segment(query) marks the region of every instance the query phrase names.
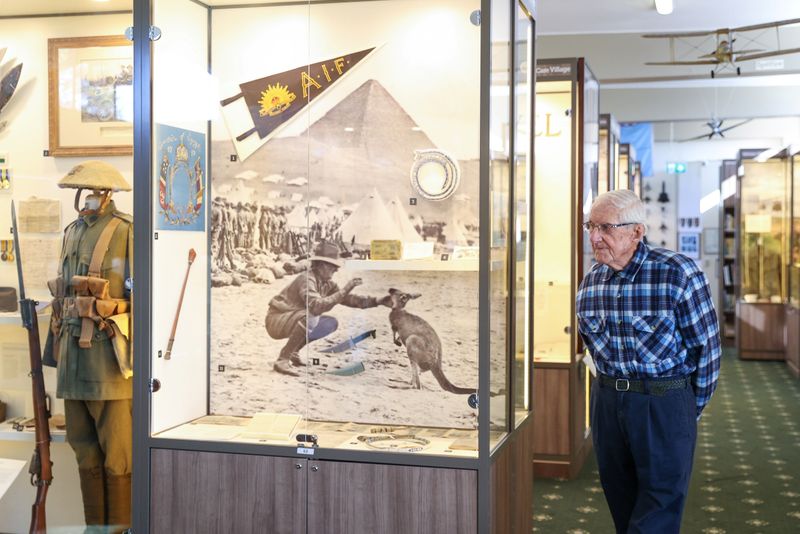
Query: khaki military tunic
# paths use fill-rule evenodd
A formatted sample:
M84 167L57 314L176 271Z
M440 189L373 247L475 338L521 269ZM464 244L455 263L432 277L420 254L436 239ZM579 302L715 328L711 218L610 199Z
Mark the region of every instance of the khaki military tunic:
M125 379L121 372L111 343L106 332L95 328L90 348L84 349L78 346L81 328L81 317L64 317L60 334L60 342L57 372L57 394L58 398L81 400L111 400L132 398L132 379ZM65 229L61 269L68 297L76 296L69 283L73 275L87 275L95 245L107 223L115 217L121 220L113 235L102 263L101 277L110 281L109 293L112 298L124 298L124 281L129 276L130 260L132 253L132 217L117 210L112 200L101 214L80 217Z

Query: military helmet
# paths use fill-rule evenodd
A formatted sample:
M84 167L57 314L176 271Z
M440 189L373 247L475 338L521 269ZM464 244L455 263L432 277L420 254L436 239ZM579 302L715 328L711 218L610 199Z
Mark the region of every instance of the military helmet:
M58 183L59 188L66 188L121 191L130 191L131 187L119 171L113 166L105 162L97 160L89 160L81 163L72 168Z

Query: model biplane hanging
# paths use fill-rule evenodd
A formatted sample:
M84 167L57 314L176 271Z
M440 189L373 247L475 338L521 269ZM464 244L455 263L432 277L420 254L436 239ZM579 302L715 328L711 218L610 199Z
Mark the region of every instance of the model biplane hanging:
M669 39L670 53L670 61L656 62L646 62L645 65L707 65L712 66L710 73L713 79L719 71L731 68L737 75L741 74L740 62L796 53L800 52L800 48L781 48L779 28L800 23L800 18L733 28L722 28L714 30L670 33L644 34L643 38L658 38ZM748 48L752 46L759 46L768 36L770 40L769 48ZM704 52L695 59L682 59L695 51ZM682 45L684 50L676 56L676 45ZM775 30L774 39L767 30ZM735 45L737 41L746 43L747 49L741 44ZM710 47L711 43L715 44L711 51L704 47Z

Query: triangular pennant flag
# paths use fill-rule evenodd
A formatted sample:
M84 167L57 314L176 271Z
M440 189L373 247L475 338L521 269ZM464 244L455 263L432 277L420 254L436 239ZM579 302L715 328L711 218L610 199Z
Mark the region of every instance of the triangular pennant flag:
M372 47L358 52L329 59L240 84L241 93L220 101L223 108L243 97L253 122L253 127L235 136L235 140L241 142L256 132L263 141L280 126L288 121L353 68L358 63L376 48Z

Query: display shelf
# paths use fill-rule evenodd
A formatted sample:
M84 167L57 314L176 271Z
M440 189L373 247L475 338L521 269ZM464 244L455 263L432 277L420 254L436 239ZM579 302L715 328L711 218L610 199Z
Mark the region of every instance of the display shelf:
M470 271L478 271L479 264L477 259L451 259L446 258L442 259L395 260L345 260L345 269L356 271Z
M0 423L0 441L20 441L35 442L35 433L33 429L20 431L14 429L12 425L7 422ZM66 442L66 431L51 428L50 432L52 441L57 442Z
M723 343L730 344L735 343L736 324L735 311L736 288L735 284L736 276L736 246L737 240L736 229L736 194L737 174L736 160L722 160L719 170L720 189L728 195L722 200L719 220L721 246L718 278L720 301L718 308L719 320Z

